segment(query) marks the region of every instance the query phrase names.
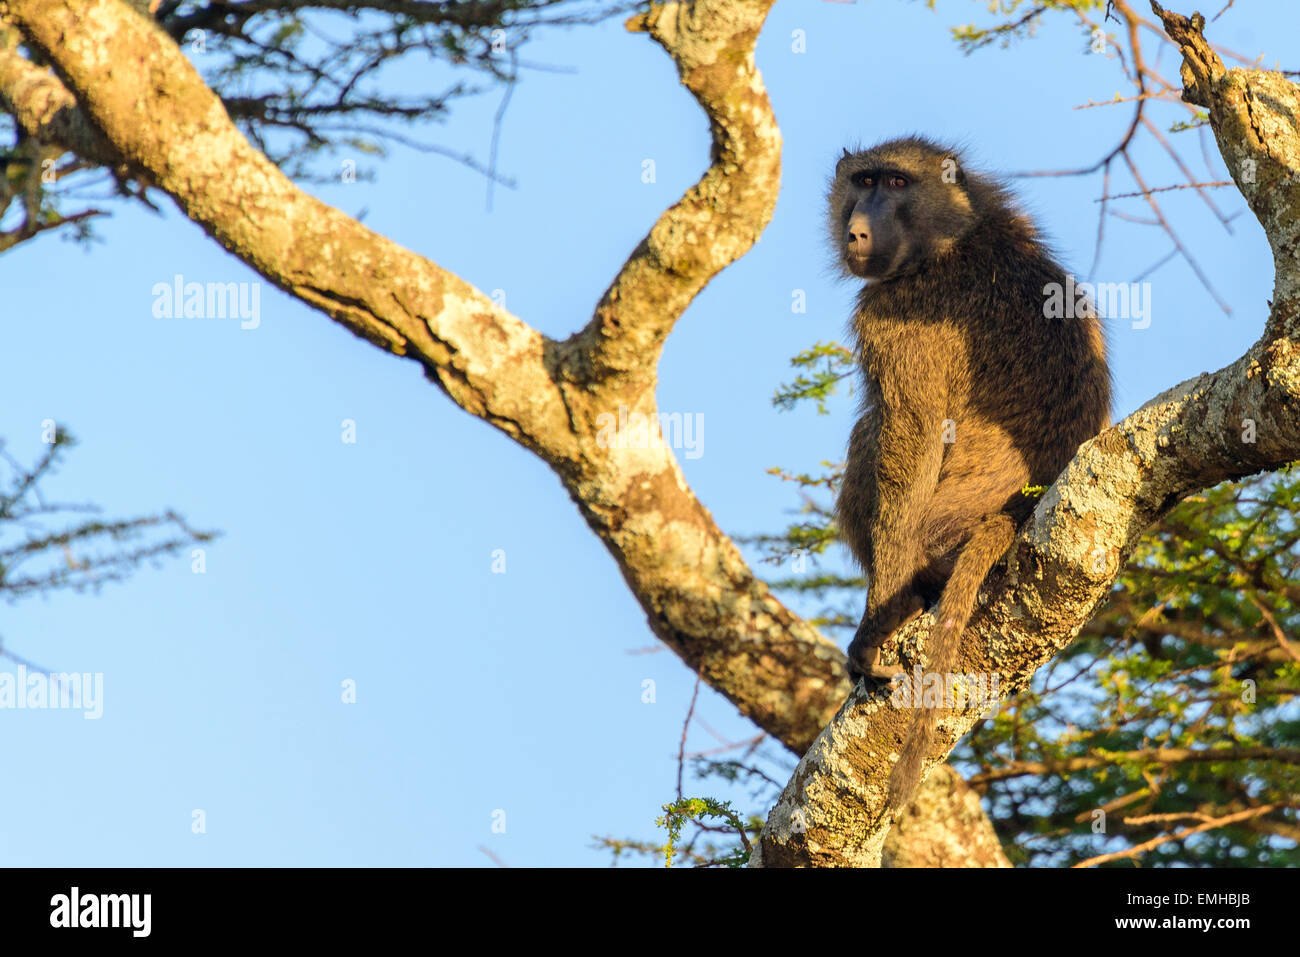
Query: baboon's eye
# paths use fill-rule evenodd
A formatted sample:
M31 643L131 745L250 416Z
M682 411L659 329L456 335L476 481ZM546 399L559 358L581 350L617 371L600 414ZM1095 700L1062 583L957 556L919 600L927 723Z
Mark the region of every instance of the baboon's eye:
M851 176L851 182L856 186L866 188L871 188L875 186L875 176L869 173L864 172L860 172Z
M888 185L892 188L900 189L906 187L909 183L906 177L899 175L891 175L888 179Z

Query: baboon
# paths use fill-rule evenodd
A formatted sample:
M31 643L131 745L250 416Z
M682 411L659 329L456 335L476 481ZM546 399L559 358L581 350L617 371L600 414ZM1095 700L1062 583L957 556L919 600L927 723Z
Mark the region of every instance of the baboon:
M1027 487L1051 485L1082 443L1109 422L1110 380L1102 325L1089 299L1075 296L1076 288L1003 184L965 169L956 150L911 136L841 156L829 191L829 224L835 257L846 275L865 280L852 321L863 386L863 409L852 433L837 505L839 531L867 573L867 608L848 651L850 676L890 679L902 669L879 664L880 645L900 626L937 601L936 624L926 643L929 673L950 673L979 588L1036 504ZM937 721L937 708L920 708L889 780L886 813L895 818L910 800ZM1072 318L1049 318L1045 303L1051 294L1071 296Z

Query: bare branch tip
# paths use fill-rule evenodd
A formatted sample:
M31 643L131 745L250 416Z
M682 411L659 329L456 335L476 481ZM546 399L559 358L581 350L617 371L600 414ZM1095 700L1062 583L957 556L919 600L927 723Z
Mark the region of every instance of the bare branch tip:
M651 8L634 14L624 21L624 28L631 33L645 33L649 32L650 26L650 18L654 8Z

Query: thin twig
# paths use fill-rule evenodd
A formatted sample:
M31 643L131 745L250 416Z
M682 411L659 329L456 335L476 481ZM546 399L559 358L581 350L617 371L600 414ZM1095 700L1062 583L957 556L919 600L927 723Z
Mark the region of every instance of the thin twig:
M1074 869L1092 867L1115 860L1137 856L1162 844L1178 840L1244 820L1262 816L1278 808L1280 804L1269 804L1209 821L1200 825L1171 834L1158 837L1125 850L1110 853L1091 858L1073 865Z
M700 687L702 676L698 673L688 711L684 722L679 745L677 776L677 799L679 803L683 798L683 778L686 748L687 733L693 716Z

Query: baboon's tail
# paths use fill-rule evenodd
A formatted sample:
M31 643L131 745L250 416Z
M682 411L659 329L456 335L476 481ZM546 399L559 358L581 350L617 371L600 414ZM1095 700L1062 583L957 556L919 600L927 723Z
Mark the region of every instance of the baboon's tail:
M1011 516L1000 513L986 517L959 553L952 575L946 584L938 606L938 620L927 639L928 663L927 673L937 673L942 678L951 672L958 656L962 634L973 610L977 594L989 572L1010 546L1014 538L1016 527ZM885 813L892 820L909 804L920 781L922 765L933 740L940 708L921 706L920 688L913 688L912 701L919 711L908 732L899 757L888 781Z

